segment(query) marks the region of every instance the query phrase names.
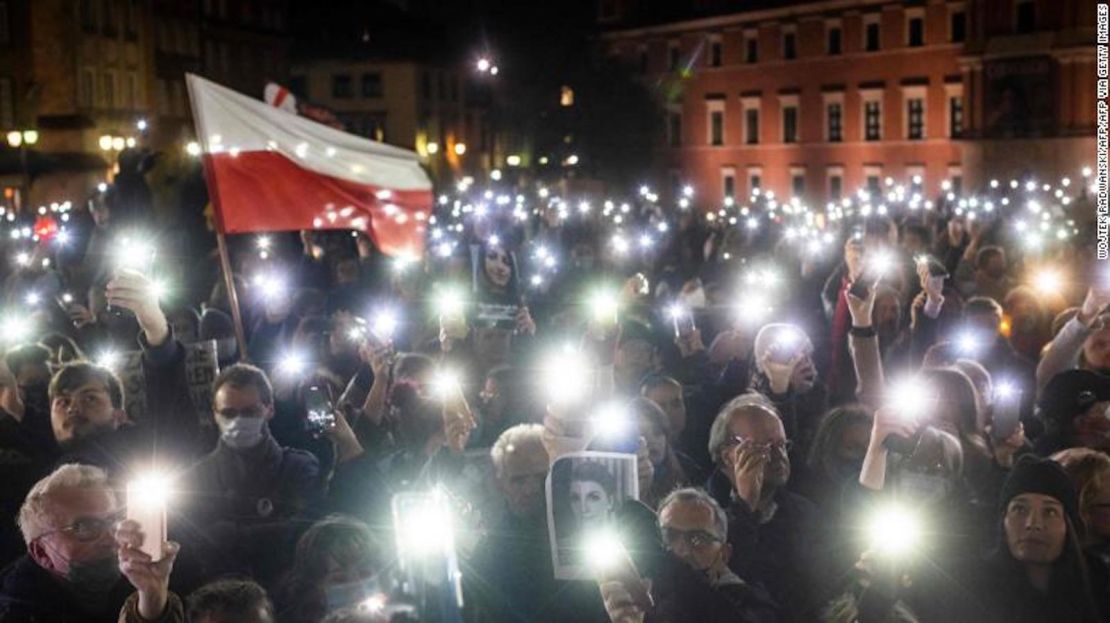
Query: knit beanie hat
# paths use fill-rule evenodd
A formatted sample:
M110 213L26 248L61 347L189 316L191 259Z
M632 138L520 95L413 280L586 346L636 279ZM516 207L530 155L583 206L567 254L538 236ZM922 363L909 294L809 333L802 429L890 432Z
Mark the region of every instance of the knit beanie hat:
M1016 496L1027 493L1041 494L1057 499L1064 507L1065 511L1073 526L1079 527L1082 525L1078 509L1078 497L1073 484L1067 474L1059 464L1049 459L1040 459L1030 455L1025 455L1015 464L1003 486L999 497L1000 509L1003 515L1010 501Z

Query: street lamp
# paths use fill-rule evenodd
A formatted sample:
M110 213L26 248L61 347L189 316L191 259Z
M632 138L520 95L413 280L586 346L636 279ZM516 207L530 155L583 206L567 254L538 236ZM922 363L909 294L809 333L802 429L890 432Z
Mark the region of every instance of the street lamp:
M425 149L428 154L433 155L439 152L439 147L438 143L434 142L430 142L426 144Z
M465 143L460 143L454 144L454 151L456 155L461 156L466 153L467 147Z

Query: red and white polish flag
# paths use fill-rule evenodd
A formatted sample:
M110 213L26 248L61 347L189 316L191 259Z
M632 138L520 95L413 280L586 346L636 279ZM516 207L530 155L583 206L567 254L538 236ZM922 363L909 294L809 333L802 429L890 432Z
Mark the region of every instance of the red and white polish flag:
M199 142L202 148L208 185L221 233L238 233L316 229L353 229L367 232L384 254L421 256L424 249L424 237L433 202L432 184L416 153L340 131L274 107L189 73L187 80Z

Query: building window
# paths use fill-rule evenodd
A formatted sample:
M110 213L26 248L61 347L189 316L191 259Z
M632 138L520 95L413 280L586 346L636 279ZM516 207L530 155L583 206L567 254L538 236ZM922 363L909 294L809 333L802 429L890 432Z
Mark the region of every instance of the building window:
M351 75L345 74L333 74L332 79L332 97L345 99L353 97L352 80Z
M916 97L907 100L907 138L910 140L920 140L924 138L925 132L925 103L924 98Z
M90 109L94 107L96 102L95 74L93 69L89 68L83 68L80 73L79 101L83 109Z
M382 97L383 92L382 78L380 72L368 72L361 75L361 93L363 98L377 98Z
M830 142L842 142L842 133L843 117L842 104L838 102L833 102L826 105L827 123L827 140Z
M745 61L750 64L758 63L758 40L757 36L753 35L747 37L745 40L746 51L745 52Z
M1034 0L1019 0L1015 6L1015 29L1016 33L1020 34L1033 33L1036 29L1036 6Z
M722 169L722 185L723 197L735 197L735 170L732 168Z
M0 2L0 45L7 45L11 43L10 29L9 6L7 2Z
M105 108L113 108L115 104L116 94L116 77L113 72L109 71L102 74L101 81L101 106Z
M421 95L423 99L428 100L432 99L432 78L430 73L426 71L421 73Z
M126 77L127 81L126 107L130 110L137 110L143 107L143 103L140 94L138 76L135 72L129 72Z
M681 146L682 140L682 117L680 112L671 112L668 116L668 141L670 146L675 147Z
M881 139L881 102L876 100L864 102L864 141L877 141Z
M840 26L833 26L828 28L827 33L827 53L830 55L838 55L842 53L842 31Z
M762 187L761 169L757 168L751 168L748 172L748 179L749 193Z
M950 96L948 100L948 110L950 133L950 137L957 137L963 132L963 101L961 96Z
M828 178L828 186L829 200L836 201L841 198L843 181L842 175L838 174L830 174Z
M911 47L919 47L924 45L924 30L925 26L923 16L912 16L908 19L907 26L907 45Z
M668 46L668 67L670 71L675 71L679 68L680 57L679 48L677 43L670 43Z
M797 105L788 105L783 107L782 113L783 131L783 143L796 143L798 140L798 110Z
M103 25L103 31L105 35L114 36L118 33L118 26L116 22L116 17L114 9L115 0L104 0L102 9Z
M14 102L14 95L12 78L0 78L0 126L7 128L11 128L15 125Z
M80 11L82 28L87 32L96 32L98 28L96 10L96 0L81 0Z
M720 67L722 63L722 46L720 41L713 40L710 45L710 65L713 67Z
M125 8L125 33L128 39L135 40L138 36L138 18L137 13L138 9L135 5L135 0L127 0Z
M872 52L880 50L880 24L877 19L865 24L865 36L864 47L865 51Z
M745 112L745 143L749 145L755 145L759 143L759 110L756 108L748 108Z
M783 32L782 45L782 57L786 60L791 60L796 58L796 34L792 31Z
M881 174L874 172L867 172L865 178L866 182L865 184L869 193L876 195L881 192Z
M714 146L719 146L723 145L724 121L724 114L722 110L712 110L710 113L710 144Z
M804 170L800 171L791 171L791 187L793 196L798 197L802 197L805 192L805 177Z
M963 43L966 39L966 13L962 10L952 11L950 18L950 27L951 41L955 43Z

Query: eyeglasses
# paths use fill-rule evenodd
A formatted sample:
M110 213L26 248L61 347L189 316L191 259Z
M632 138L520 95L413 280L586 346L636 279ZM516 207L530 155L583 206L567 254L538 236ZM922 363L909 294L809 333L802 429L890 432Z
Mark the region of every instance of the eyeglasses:
M69 533L77 540L85 543L94 542L106 534L112 533L124 517L124 513L120 511L104 517L83 517L76 520L70 525L40 534L38 539L56 533Z
M695 530L685 531L664 527L661 530L664 541L668 546L676 544L680 541L684 542L686 546L692 549L701 549L723 541L724 540L708 532L701 530Z
M216 414L226 419L233 419L239 417L261 417L266 409L262 406L247 407L249 408L238 409L228 408L217 410Z
M725 443L725 447L732 447L747 443L750 447L757 448L778 450L787 453L793 448L793 442L789 440L784 440L771 443L756 443L746 438L739 436L733 436Z

